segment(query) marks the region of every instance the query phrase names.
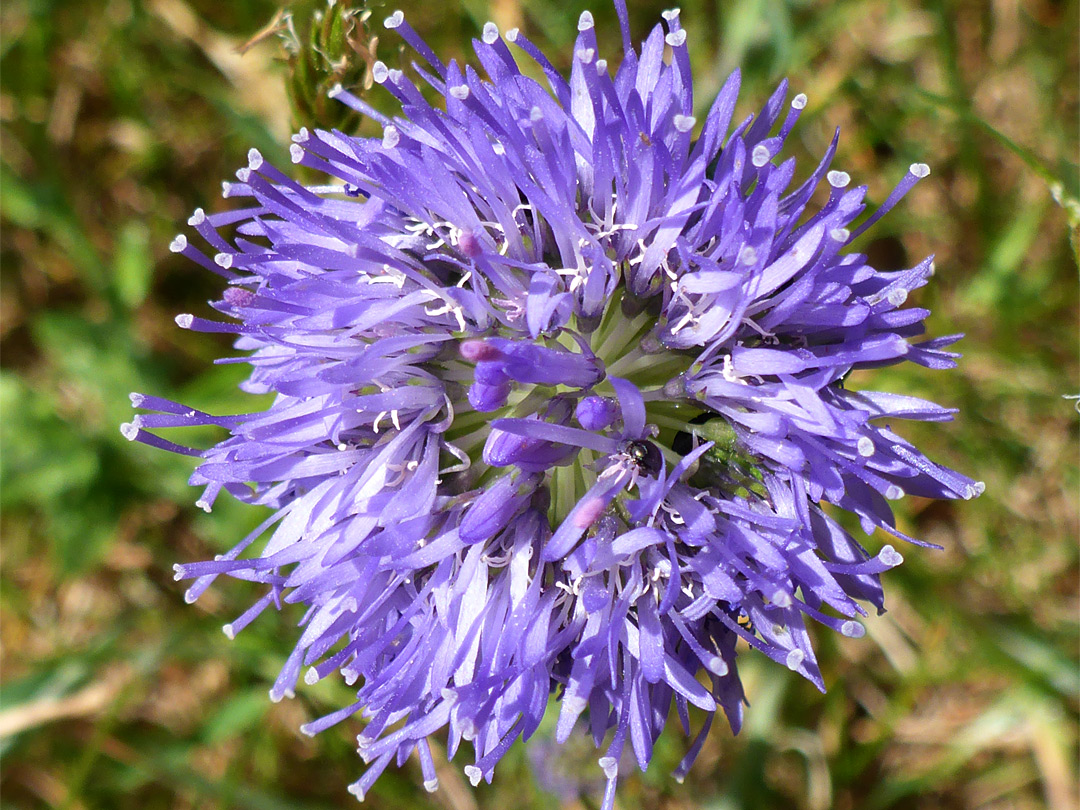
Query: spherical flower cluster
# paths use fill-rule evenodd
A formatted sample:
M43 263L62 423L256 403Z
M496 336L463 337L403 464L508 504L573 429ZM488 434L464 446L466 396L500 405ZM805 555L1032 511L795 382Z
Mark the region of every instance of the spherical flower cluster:
M700 123L695 117L685 31L675 10L634 50L623 0L617 0L624 50L617 68L601 58L591 14L581 16L568 80L519 32L487 24L473 47L488 78L455 62L443 63L397 11L385 21L425 60L414 71L443 99L434 107L404 73L376 62L373 79L401 102L402 115L391 119L339 87L336 98L382 125L381 139L304 129L293 138L292 161L331 177L327 186L303 186L253 152L224 196L249 199L249 206L188 221L216 254L211 257L179 235L171 247L226 279L217 321L181 314L184 329L232 333L251 371L244 390L274 397L265 411L217 417L148 395L132 395L142 413L122 429L130 439L198 457L199 504L208 511L221 491L272 511L258 530L215 560L176 566L192 602L221 574L261 583L265 594L224 630L232 638L269 606L304 604L303 631L270 693L275 701L336 672L358 687L356 702L303 728L311 735L360 712L359 752L370 767L350 789L360 798L388 765L417 753L429 790L438 785L427 738L445 730L451 758L466 740L475 753L465 771L473 783L489 779L512 742L531 737L554 702L559 742L582 726L596 743L611 808L620 756L628 746L644 769L673 708L693 740L677 775L691 767L719 707L737 732L745 703L735 660L739 640L824 689L805 619L854 638L863 635L864 603L883 609L880 574L903 560L890 544L871 554L841 526L828 504L856 515L863 529L917 543L897 530L889 502L905 495L970 499L983 485L928 460L887 424L898 419L945 421L952 412L918 398L846 388L850 371L909 361L935 369L953 366L952 337L918 341L928 311L903 305L934 271L929 259L908 270L881 272L848 247L929 171L916 163L881 207L863 219L865 189L830 167L837 140L806 179L795 183L795 161L778 157L807 100L781 84L759 113L731 126L740 77L733 73ZM173 444L151 431L189 425L218 425L229 437L204 452ZM511 44L535 61L548 87L520 72Z

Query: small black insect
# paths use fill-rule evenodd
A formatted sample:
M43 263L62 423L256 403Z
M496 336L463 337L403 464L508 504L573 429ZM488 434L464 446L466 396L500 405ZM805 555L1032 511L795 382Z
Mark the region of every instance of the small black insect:
M649 475L656 476L663 467L663 455L653 442L641 440L634 440L627 443L623 449L626 456L637 466L640 471Z

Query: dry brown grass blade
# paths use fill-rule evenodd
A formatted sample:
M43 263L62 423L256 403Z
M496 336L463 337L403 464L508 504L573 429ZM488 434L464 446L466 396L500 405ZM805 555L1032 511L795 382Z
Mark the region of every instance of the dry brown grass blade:
M272 133L283 141L288 136L290 129L288 100L277 72L272 69L272 59L257 50L244 53L233 39L209 27L184 0L151 0L150 10L165 22L175 33L194 43L237 90L236 99L267 123Z
M109 705L116 696L132 678L131 669L125 666L118 666L110 671L100 680L73 694L63 697L48 697L0 711L0 739L58 720L94 715Z
M247 53L250 49L264 41L272 38L287 28L286 13L284 9L279 9L268 24L244 43L235 47L235 52L242 56Z

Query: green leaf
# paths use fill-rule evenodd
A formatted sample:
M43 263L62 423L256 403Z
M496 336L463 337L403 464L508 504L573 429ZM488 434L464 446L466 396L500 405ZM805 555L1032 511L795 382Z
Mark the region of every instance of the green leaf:
M1076 662L1071 660L1053 645L1035 635L1008 628L999 628L994 632L997 642L1001 649L1012 658L1020 663L1029 671L1041 677L1059 693L1074 700L1080 695L1080 673L1077 669Z
M142 223L133 221L125 224L118 235L117 244L112 266L112 278L120 301L131 310L144 301L150 289L153 270L153 258L150 249L149 229Z
M203 728L201 737L206 744L213 744L231 738L237 737L254 728L264 717L270 705L265 688L235 694L215 712Z
M986 307L997 307L1015 295L1020 288L1029 287L1038 279L1032 279L1032 274L1022 272L1022 264L1032 244L1039 234L1049 202L1044 199L1021 209L1015 218L1001 233L991 250L987 261L965 291L964 297L966 305L984 312Z
M34 504L48 511L63 508L63 499L74 489L87 486L98 472L98 462L95 454L72 428L56 415L55 403L46 396L32 389L14 373L4 372L0 374L0 410L5 416L0 422L0 444L4 445L0 458L0 501L5 507Z

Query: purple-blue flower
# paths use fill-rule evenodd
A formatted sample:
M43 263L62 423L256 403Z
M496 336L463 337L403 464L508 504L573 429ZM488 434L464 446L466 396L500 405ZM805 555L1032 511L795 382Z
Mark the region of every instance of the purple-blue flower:
M224 629L231 638L267 608L295 602L307 608L298 642L270 692L275 701L336 672L357 688L357 702L302 728L310 735L360 713L359 751L370 767L349 790L361 798L385 767L417 754L429 789L438 786L428 736L446 733L450 757L469 742L468 778L489 780L509 746L534 734L550 704L558 714L556 739L586 732L597 746L610 809L624 750L645 769L673 705L692 742L676 776L689 770L719 708L738 732L745 701L735 662L739 639L824 689L805 618L853 638L863 635L864 604L884 609L879 574L903 561L891 544L873 554L841 526L828 504L856 515L863 529L918 543L898 530L888 501L904 496L971 498L983 485L930 461L889 427L895 420L947 421L953 412L912 396L855 390L844 385L851 371L908 361L936 369L953 367L952 337L920 340L927 311L903 305L934 271L930 258L908 270L881 272L849 246L929 171L916 163L884 203L865 218L865 189L831 166L837 140L804 180L780 153L807 100L781 84L758 115L732 123L740 75L732 74L703 118L696 120L686 39L677 11L667 12L638 51L632 47L624 0L616 0L624 47L617 67L601 57L591 14L582 14L568 80L521 33L487 24L474 48L486 80L470 66L441 62L397 11L385 21L425 60L414 72L445 100L433 107L404 73L376 62L374 80L401 102L401 115L391 119L339 87L336 98L383 126L381 139L302 129L294 138L292 161L327 175L326 185L304 186L253 152L224 194L247 202L239 209L189 220L210 251L179 235L171 246L225 279L217 321L181 314L181 328L237 334L238 359L252 366L245 391L275 396L266 410L219 417L149 395L132 395L141 413L122 429L128 438L200 459L191 480L208 512L221 491L271 512L259 529L217 559L176 566L194 602L220 574L262 583L264 596ZM189 425L218 425L229 436L207 451L175 445L154 431ZM547 87L519 71L511 45L537 62ZM809 204L824 181L828 200Z

